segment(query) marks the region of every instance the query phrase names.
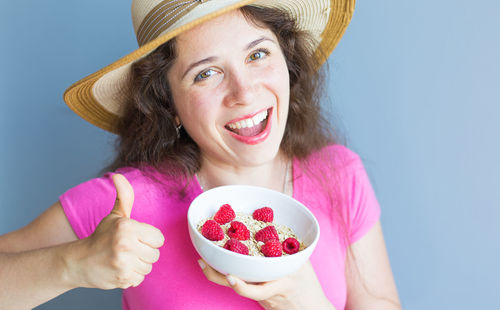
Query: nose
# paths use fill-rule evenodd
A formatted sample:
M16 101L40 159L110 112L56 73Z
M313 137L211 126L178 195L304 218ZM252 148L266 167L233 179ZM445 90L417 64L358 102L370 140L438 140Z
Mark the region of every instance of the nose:
M227 91L226 95L224 99L224 103L226 106L243 105L249 104L253 102L256 90L257 81L255 77L251 76L249 72L244 70L238 70L240 71L232 70L227 77Z

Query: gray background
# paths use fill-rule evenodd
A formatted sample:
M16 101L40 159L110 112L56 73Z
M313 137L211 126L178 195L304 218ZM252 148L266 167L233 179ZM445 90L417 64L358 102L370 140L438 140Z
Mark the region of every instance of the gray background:
M330 59L329 99L324 101L330 106L351 148L362 156L383 210L382 220L389 254L404 309L491 309L498 305L500 251L499 241L500 191L499 99L498 86L500 67L500 5L497 1L427 0L413 1L358 1L354 18L343 40ZM0 235L28 224L67 189L94 176L113 157L113 136L88 124L72 113L62 102L62 92L73 82L130 52L136 47L131 24L129 2L121 0L2 1L0 17ZM120 290L104 291L76 288L36 309L120 309Z

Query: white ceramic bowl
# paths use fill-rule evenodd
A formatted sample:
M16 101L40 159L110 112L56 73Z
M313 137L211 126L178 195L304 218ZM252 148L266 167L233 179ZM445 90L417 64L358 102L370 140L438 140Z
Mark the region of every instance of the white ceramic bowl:
M188 223L190 238L199 255L214 269L224 274L231 274L249 282L265 282L281 278L299 269L308 259L312 253L319 239L320 230L318 222L312 213L302 204L296 200L279 192L264 188L252 186L233 185L214 188L203 193L193 200L188 211ZM206 238L197 230L197 226L202 220L212 217L222 205L229 203L235 211L250 214L256 209L267 206L274 210L274 223L287 226L293 230L299 238L303 241L307 248L294 254L280 257L258 257L239 254L225 249L216 245Z

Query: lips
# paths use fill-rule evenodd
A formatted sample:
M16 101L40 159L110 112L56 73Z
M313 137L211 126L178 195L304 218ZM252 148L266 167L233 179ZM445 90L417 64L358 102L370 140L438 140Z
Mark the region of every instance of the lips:
M240 141L244 143L253 145L261 142L265 140L270 133L271 123L271 118L270 118L273 109L269 108L241 118L236 119L225 125L225 127L233 137Z

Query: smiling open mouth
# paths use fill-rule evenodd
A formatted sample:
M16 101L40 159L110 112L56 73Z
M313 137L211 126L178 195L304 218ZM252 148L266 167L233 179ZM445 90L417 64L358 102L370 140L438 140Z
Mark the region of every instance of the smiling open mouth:
M266 127L271 110L271 108L258 113L252 117L233 122L229 123L230 124L225 125L225 128L239 136L248 137L253 137L258 135L264 131Z
M260 143L266 140L269 136L271 131L272 123L272 116L273 107L262 111L255 114L232 121L224 126L226 130L228 130L229 134L234 138L243 143L251 145L255 145Z

